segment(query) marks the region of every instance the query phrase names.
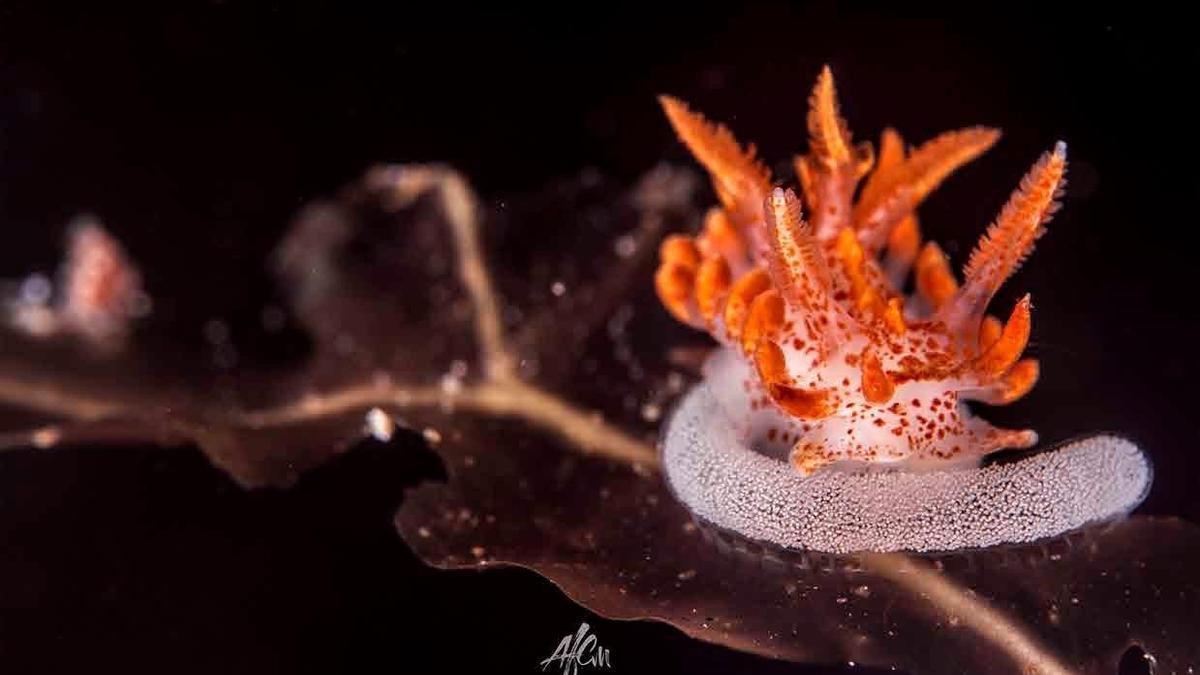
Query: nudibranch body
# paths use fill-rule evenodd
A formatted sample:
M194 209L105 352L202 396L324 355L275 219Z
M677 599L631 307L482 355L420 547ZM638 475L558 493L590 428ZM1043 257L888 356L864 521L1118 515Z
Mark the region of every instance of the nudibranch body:
M1014 461L978 468L986 454L1035 444L1034 431L997 429L969 412L967 400L1002 405L1024 396L1039 378L1038 361L1021 357L1030 336L1030 296L1019 299L1005 322L986 314L993 295L1026 259L1058 205L1066 169L1066 146L1060 142L1036 162L971 254L960 285L936 243L921 244L914 208L954 170L987 150L999 137L997 130L975 127L944 134L907 152L895 131L884 132L877 159L869 144L854 145L838 110L831 73L823 70L809 102L810 153L795 160L803 198L773 185L768 170L726 130L667 96L660 100L676 132L710 174L721 206L709 211L699 236L672 235L662 245L655 287L664 305L679 320L709 332L722 345L705 365L704 381L683 399L663 435L664 474L676 495L700 519L778 546L840 552L863 550L942 550L1035 540L1130 511L1145 497L1152 479L1151 464L1135 444L1116 436L1096 436ZM901 290L911 270L916 292L909 298Z
M801 201L791 190L772 188L770 174L755 157L753 146L743 149L725 128L710 123L675 99L663 96L662 105L680 137L710 173L722 207L711 210L699 237L673 236L663 243L656 286L663 303L679 320L705 329L750 366L739 385L752 392L751 408L773 413L746 417L767 444L787 444L793 466L806 475L837 461L940 466L958 463L977 464L984 455L1004 448L1027 447L1037 441L1035 432L999 429L967 412L965 399L1004 404L1025 395L1039 376L1036 360L1020 358L1030 334L1030 296L1020 299L1005 323L985 314L990 299L1030 252L1057 204L1066 169L1066 147L1060 142L1037 162L972 253L960 286L936 243L920 246L914 207L956 168L987 150L1000 137L996 130L978 127L946 133L908 152L896 132L884 132L877 161L869 144L854 145L838 110L832 78L827 68L814 87L808 119L811 153L796 160L808 218L802 214ZM900 287L914 265L916 295L906 299ZM855 200L857 183L866 175L866 181Z

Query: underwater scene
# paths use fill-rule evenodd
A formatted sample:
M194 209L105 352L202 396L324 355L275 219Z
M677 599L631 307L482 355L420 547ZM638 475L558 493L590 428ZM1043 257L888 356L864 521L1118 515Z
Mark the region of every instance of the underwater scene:
M1191 673L1200 667L1200 504L1194 406L1200 402L1189 197L1197 185L1185 84L1199 52L1170 16L956 8L924 12L823 3L640 9L579 7L546 10L213 3L137 9L0 5L0 444L0 672L288 672Z

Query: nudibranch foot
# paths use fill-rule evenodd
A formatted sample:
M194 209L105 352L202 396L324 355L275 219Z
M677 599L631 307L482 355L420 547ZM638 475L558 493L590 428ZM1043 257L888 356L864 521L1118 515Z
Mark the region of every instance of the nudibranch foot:
M785 548L832 553L909 551L936 552L1035 541L1128 513L1144 499L1153 478L1148 458L1131 441L1112 435L1092 436L1010 462L995 463L973 470L940 469L935 471L855 470L854 464L803 476L779 457L752 447L726 413L709 384L701 383L684 397L666 429L662 447L664 473L675 496L699 519L753 540Z

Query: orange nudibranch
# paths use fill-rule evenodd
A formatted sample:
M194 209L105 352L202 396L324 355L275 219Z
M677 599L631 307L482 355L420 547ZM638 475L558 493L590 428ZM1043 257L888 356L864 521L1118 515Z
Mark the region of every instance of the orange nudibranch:
M719 201L696 236L673 235L664 242L656 286L664 305L680 320L706 330L746 362L747 385L758 397L756 405L778 411L780 423L768 437L789 439L793 465L805 475L833 462L850 461L942 466L949 462L972 462L1000 449L1033 445L1035 432L999 429L970 414L965 399L1003 405L1030 391L1039 374L1037 360L1020 358L1029 340L1032 303L1025 295L1004 322L986 313L994 294L1025 260L1056 209L1065 180L1066 148L1060 141L1037 161L971 253L960 284L941 249L931 242L921 246L915 207L951 174L993 146L1000 132L979 126L948 132L908 151L896 131L885 130L877 154L868 142L855 144L840 112L831 72L824 68L809 99L809 153L795 159L800 191L776 187L752 146L742 146L726 127L711 122L679 100L665 95L659 100L678 136L708 172ZM905 297L901 288L910 271L914 277L915 294Z

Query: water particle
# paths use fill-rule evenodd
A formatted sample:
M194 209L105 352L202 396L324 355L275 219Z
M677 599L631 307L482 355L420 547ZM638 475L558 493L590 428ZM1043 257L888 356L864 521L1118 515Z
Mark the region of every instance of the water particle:
M381 409L376 407L371 409L366 416L366 424L369 434L377 440L382 442L386 442L390 441L395 431L396 426L394 421L390 415Z
M19 291L20 302L25 304L38 305L44 305L48 303L52 294L53 288L52 284L48 277L42 274L32 274L24 279L21 283Z
M643 419L648 422L653 422L658 421L661 417L661 408L659 405L652 403L647 403L641 407L641 414Z
M623 259L628 258L635 254L637 250L637 243L635 238L631 235L626 234L616 239L613 246L615 255Z
M34 446L40 449L45 449L55 446L61 439L61 433L57 428L51 427L39 429L32 434L31 440Z
M440 387L443 392L448 395L454 395L461 392L463 385L461 378L455 378L452 374L448 373L442 376L440 383Z

